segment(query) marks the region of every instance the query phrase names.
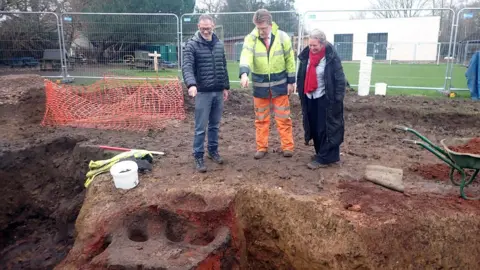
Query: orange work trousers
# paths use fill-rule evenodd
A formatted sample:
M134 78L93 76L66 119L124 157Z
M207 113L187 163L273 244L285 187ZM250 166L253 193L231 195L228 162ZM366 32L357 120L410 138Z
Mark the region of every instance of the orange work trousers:
M285 95L274 98L258 98L254 97L254 98L256 137L257 151L267 151L270 125L270 109L273 107L274 116L281 141L281 147L283 151L294 151L294 145L292 127L292 121L290 115L289 95Z

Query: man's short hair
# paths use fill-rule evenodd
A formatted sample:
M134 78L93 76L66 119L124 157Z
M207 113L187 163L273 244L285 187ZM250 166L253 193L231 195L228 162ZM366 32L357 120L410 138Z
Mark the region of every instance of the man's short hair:
M265 23L265 22L270 25L272 24L272 16L270 12L266 9L260 9L256 11L253 17L253 23L256 24Z
M198 22L199 22L203 20L208 20L212 22L213 25L215 23L213 17L207 14L203 14L199 17Z

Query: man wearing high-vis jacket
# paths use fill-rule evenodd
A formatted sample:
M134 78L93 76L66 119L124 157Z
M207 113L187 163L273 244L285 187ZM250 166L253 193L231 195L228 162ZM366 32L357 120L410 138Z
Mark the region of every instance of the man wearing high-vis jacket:
M291 40L288 34L278 29L278 25L272 21L272 16L268 10L260 9L254 14L253 22L257 26L252 32L245 37L240 59L240 75L242 87L246 88L249 84L249 80L248 76L251 72L252 79L254 102L257 151L254 156L255 159L260 159L264 157L268 151L268 141L270 125L270 108L272 105L278 131L280 135L282 152L284 157L293 157L294 144L292 130L292 121L290 115L289 95L293 92L295 80L295 58Z

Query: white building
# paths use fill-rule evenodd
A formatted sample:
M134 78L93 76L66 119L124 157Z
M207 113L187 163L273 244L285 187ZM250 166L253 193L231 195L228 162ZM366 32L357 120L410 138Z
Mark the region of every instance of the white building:
M306 31L317 28L325 32L328 42L334 44L343 61L357 61L366 56L372 56L376 60L409 61L437 61L439 48L438 41L440 30L440 16L400 18L374 19L338 20L319 20L321 16L315 16L316 18L306 20Z

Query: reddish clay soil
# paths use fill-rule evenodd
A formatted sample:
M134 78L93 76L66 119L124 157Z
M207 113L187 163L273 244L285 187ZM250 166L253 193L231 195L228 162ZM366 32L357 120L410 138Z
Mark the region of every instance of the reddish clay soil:
M345 101L346 142L342 145L342 164L319 171L309 171L306 166L314 147L304 145L300 105L297 95L291 96L294 137L296 146L294 158L287 159L273 151L279 147L278 133L272 123L269 155L260 161L254 160L255 142L253 100L249 93L234 90L226 104L220 134L220 151L227 163L221 166L206 160L209 171L205 174L195 174L191 154L193 130L193 99L185 95L187 119L183 121L174 121L164 128L143 133L132 131L114 131L65 127L41 127L40 123L43 117L45 100L42 79L36 76L0 77L0 171L0 193L4 194L0 199L0 264L15 269L24 268L49 269L61 262L72 246L75 234L74 223L85 195L84 184L88 161L104 158L104 154L94 148L81 146L100 144L131 148L140 148L166 152L166 156L155 161L156 170L149 175L148 179L157 179L163 187L187 187L194 183L212 187L212 192L220 184L235 188L246 185L260 185L267 189L284 191L294 195L331 196L340 198L346 207L362 213L387 216L393 211L406 211L410 209L424 209L424 203L433 208L475 212L479 205L458 199L458 188L449 189L428 181L428 190L423 188L424 180L408 169L417 164L431 164L439 160L431 154L420 148L402 143L403 138L415 139L412 135L392 130L395 125L405 125L417 130L438 144L441 139L452 137L476 137L479 133L480 104L463 99L437 99L414 97L360 97L348 92ZM404 180L408 187L415 187L417 197L406 200L404 195L388 191L371 193L379 187L348 184L362 178L364 169L369 163L404 169ZM247 249L259 255L258 263L251 265L253 269L268 269L268 258L280 256L274 244L254 243L254 237L266 235L252 229L247 235L251 241ZM448 170L436 164L440 167L420 172L425 178L448 179ZM191 230L184 235L199 245L212 238L201 231ZM141 241L142 234L133 232L132 237ZM288 269L289 264L281 264L278 258L279 269ZM435 201L436 195L447 199ZM403 202L408 202L408 207L401 206ZM172 235L177 235L173 226Z
M450 176L449 176L451 168L450 166L444 163L438 164L423 164L419 163L414 165L409 169L413 172L423 177L424 179L442 181L450 181ZM472 176L473 170L465 169L466 177ZM454 173L454 180L460 180L460 175L456 170Z
M437 164L423 164L419 163L414 165L410 168L411 171L421 176L425 179L441 181L450 181L450 173L451 167L445 163ZM461 175L456 171L454 173L454 179L459 180ZM472 170L465 169L465 173L468 178L472 173Z
M467 143L463 145L451 147L448 147L453 151L461 153L466 153L480 155L480 138L473 138Z
M434 209L453 213L459 211L473 213L477 215L480 214L480 201L469 201L461 199L458 195L454 196L439 196L435 194L424 194L416 196L410 196L396 192L392 192L385 188L377 186L372 183L365 181L356 181L354 182L346 182L342 183L338 186L341 190L340 200L344 203L346 209L352 211L357 211L366 214L370 217L383 220L387 220L393 216L400 216L406 212L415 213L411 216L416 216L427 210Z
M443 181L449 179L450 168L451 167L445 164L416 164L410 169L414 172L418 174L426 179L437 180Z

